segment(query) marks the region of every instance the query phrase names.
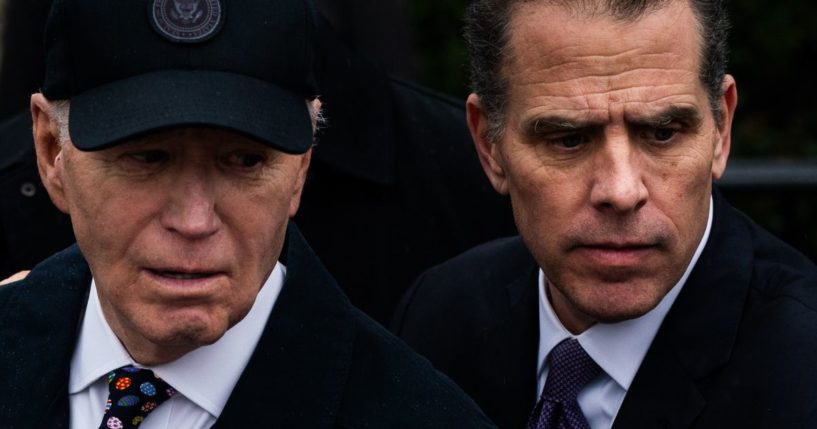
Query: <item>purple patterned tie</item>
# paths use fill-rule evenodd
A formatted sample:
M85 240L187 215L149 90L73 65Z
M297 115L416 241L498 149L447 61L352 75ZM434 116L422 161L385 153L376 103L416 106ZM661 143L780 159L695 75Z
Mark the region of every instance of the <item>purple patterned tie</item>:
M175 395L176 391L165 382L154 375L153 371L129 366L125 366L109 373L107 379L109 386L109 397L100 429L130 429L138 427L149 413L166 400Z
M585 385L599 374L600 368L585 351L576 339L566 339L559 343L551 352L549 356L549 370L542 394L528 421L527 429L589 429L589 425L577 401L577 394Z

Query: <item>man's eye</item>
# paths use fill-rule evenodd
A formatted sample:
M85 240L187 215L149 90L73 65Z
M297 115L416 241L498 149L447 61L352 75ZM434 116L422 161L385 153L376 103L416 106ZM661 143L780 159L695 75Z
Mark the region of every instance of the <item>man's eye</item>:
M153 164L161 162L167 159L167 153L160 151L146 151L140 152L132 153L128 155L130 158L142 163Z
M554 138L550 140L552 144L568 149L572 149L577 147L582 144L587 140L583 134L570 134Z
M231 164L243 168L250 168L255 167L263 163L265 159L263 155L251 153L237 153L231 155L229 159Z
M647 131L645 137L651 140L662 142L666 142L673 138L678 132L678 130L671 128L656 128Z

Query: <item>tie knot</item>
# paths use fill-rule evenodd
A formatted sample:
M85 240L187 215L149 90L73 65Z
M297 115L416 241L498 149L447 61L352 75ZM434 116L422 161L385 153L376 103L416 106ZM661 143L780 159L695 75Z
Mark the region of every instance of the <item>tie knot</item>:
M578 393L585 385L598 375L600 368L586 352L576 339L566 339L559 343L551 352L549 358L549 370L543 394L558 400L569 401L575 401Z
M125 366L111 372L106 376L109 384L109 396L104 417L100 429L128 429L138 427L148 414L165 401L177 393L174 389L148 369Z

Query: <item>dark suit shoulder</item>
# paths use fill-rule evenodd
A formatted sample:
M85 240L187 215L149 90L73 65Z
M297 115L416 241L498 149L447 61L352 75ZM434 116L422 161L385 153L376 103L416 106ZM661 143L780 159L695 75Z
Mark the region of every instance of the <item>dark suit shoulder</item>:
M527 290L532 273L537 265L519 237L512 237L497 240L475 247L456 257L425 272L406 293L392 321L391 329L416 350L433 361L435 366L448 374L459 366L458 362L469 361L470 349L479 343L478 337L508 318L507 313Z
M391 327L406 343L431 361L435 367L455 380L483 409L501 427L522 427L535 398L536 345L538 336L536 279L537 265L519 237L513 237L493 241L479 246L425 272L412 287L395 314Z
M498 293L503 293L504 287L518 279L521 274L526 274L535 263L519 236L495 240L475 247L447 261L428 270L421 275L405 296L401 306L401 310L407 307L420 306L446 307L453 306L470 308L472 314L475 305L484 300L490 300ZM420 314L451 314L445 311L441 312L430 309L424 310Z
M48 290L66 289L71 290L83 290L85 285L81 282L87 280L89 285L91 277L89 269L77 246L73 245L51 256L35 266L24 279L11 283L0 288L0 309L6 304L10 297L24 291L35 290L39 294L45 294L36 299L45 301L49 299Z
M33 268L26 278L0 287L0 327L10 331L14 329L35 330L38 325L48 326L52 321L53 315L73 311L75 306L81 303L84 299L91 280L90 271L77 246L74 245L50 257Z
M495 427L464 392L446 376L435 370L427 360L419 356L404 343L360 311L353 308L356 330L352 359L342 407L345 411L338 419L339 426L351 428L380 427L443 428L459 427L468 428L482 428Z
M817 266L807 257L794 248L768 232L742 213L738 212L738 217L746 226L751 233L752 246L753 250L752 283L754 290L768 299L790 299L804 306L813 312L817 312Z
M25 279L0 288L0 385L5 387L0 393L0 421L8 425L3 427L32 427L45 416L46 407L64 395L67 404L67 391L64 390L73 348L76 341L78 321L86 302L91 279L90 271L77 247L72 246L37 265Z

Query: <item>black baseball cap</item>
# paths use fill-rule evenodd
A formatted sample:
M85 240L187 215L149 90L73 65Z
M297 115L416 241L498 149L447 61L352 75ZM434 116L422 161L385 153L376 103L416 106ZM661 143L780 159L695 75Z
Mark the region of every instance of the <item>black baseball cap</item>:
M54 0L46 30L46 76L42 93L50 100L71 99L69 127L73 145L82 150L100 150L144 133L178 127L215 127L239 132L286 153L304 153L312 146L312 126L306 103L317 96L313 67L314 59L313 44L315 13L309 0Z

